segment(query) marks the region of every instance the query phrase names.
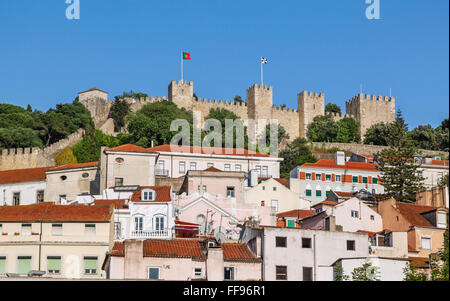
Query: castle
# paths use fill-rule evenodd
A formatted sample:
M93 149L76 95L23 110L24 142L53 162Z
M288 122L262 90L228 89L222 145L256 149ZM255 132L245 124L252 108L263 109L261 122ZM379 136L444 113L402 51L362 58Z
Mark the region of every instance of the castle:
M264 129L264 125L255 125L248 120L263 120L267 123L271 120L278 120L279 124L284 127L292 140L298 137L306 137L309 124L313 121L314 117L325 115L325 94L303 91L297 95L298 109L292 109L273 106L273 87L263 85L254 85L247 89L247 103L197 98L194 94L194 85L192 81L172 81L168 88L168 97L150 97L138 99L126 99L131 105L131 109L134 113L146 104L166 100L171 101L181 108L193 111L201 112L201 125L211 109L223 108L233 112L249 127L249 136L252 140ZM346 114L332 114L333 119L337 121L347 117L353 118L361 124L361 137L363 137L368 128L377 123L383 122L387 123L395 121L395 98L391 97L359 94L346 102ZM108 93L95 88L79 93L79 100L89 109L97 127L111 134L112 121L108 117L112 101L108 99Z

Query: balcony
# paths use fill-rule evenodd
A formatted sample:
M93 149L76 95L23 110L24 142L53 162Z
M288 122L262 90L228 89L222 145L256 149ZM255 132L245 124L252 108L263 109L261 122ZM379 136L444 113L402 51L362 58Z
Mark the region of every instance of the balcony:
M170 238L170 234L168 230L159 230L155 231L132 231L131 234L131 238L137 239L141 239L160 238Z
M169 170L161 169L155 169L155 175L157 176L161 176L168 177L169 173Z

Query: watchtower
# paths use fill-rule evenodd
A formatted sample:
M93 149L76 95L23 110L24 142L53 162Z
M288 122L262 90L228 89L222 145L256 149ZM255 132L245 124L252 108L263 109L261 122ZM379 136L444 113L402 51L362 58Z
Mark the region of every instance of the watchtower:
M307 91L303 91L298 94L298 100L299 122L299 131L300 137L306 138L309 124L313 122L313 119L317 116L323 116L325 112L324 104L325 102L325 97L324 93L311 92Z

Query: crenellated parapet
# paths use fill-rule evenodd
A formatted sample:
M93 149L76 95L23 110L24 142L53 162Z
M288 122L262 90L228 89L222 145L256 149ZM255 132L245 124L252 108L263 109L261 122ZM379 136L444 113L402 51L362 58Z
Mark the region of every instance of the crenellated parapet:
M371 101L375 101L381 103L389 104L390 103L395 103L395 97L381 96L366 94L359 94L346 102L351 104L356 102Z

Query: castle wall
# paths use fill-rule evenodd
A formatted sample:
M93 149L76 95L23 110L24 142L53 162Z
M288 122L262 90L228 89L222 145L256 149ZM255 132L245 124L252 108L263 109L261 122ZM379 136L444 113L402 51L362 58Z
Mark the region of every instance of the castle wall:
M289 141L293 141L295 139L300 136L299 129L299 114L298 110L294 109L287 109L273 106L272 109L272 119L278 120L279 125L283 126L287 132L290 138Z
M303 91L297 96L298 101L299 123L298 122L299 132L299 136L303 138L307 138L307 132L309 124L312 123L315 117L324 115L325 111L325 96L323 93L311 92L307 91Z

